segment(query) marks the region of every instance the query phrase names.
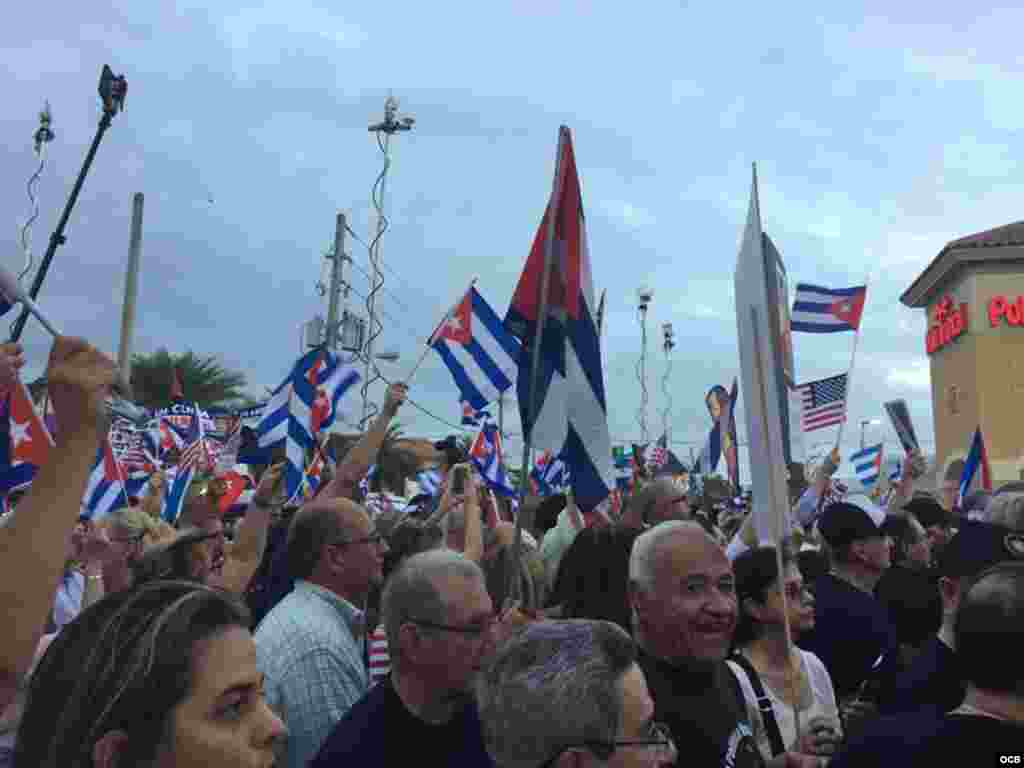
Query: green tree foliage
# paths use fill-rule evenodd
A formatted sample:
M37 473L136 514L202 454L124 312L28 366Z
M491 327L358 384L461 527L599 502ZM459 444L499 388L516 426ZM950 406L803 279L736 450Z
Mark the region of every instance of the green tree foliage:
M198 403L201 408L216 406L242 406L252 403L253 399L245 393L246 378L243 373L225 368L215 356L199 356L190 350L179 354L172 354L164 347L152 354L132 356L131 386L135 401L146 408L161 408L170 404L173 378L175 369L180 372L183 394L186 401Z

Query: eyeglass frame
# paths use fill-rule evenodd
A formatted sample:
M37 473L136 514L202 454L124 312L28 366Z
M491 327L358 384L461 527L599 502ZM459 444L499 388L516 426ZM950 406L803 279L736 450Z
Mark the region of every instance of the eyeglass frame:
M121 544L136 545L144 540L146 532L141 532L132 536L121 538L111 538L110 543Z
M458 626L438 623L419 619L411 618L406 621L416 625L438 630L452 632L477 639L482 637L492 630L497 623L497 619L493 617L487 624L482 626L478 625Z
M651 722L649 728L652 736L660 735L662 739L628 739L605 741L594 740L566 745L560 748L556 754L542 764L541 768L549 768L567 751L577 749L589 749L599 760L606 761L621 747L638 747L643 748L660 747L675 751L675 744L668 726L659 722Z
M382 543L386 543L386 539L385 535L376 531L370 536L350 540L344 539L338 539L328 542L329 545L338 546L347 546L365 543L372 543L379 546Z

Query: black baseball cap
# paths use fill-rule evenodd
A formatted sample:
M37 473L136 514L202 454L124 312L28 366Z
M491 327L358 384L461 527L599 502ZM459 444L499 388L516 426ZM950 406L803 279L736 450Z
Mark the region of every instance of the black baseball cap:
M818 530L830 547L839 548L849 545L855 541L881 537L885 535L882 527L886 518L885 512L880 508L866 499L848 500L835 502L826 506L818 522Z
M922 526L926 528L937 525L948 526L952 524L953 518L952 514L943 508L941 504L930 496L919 496L912 499L902 508L913 514Z
M951 578L972 578L982 571L1000 562L1007 561L1024 561L1024 532L1018 531L999 525L978 521L964 521L955 535L950 539L939 556L938 565L938 574Z

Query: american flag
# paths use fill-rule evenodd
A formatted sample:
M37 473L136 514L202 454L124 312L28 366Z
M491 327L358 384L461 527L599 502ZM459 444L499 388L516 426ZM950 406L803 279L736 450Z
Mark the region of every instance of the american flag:
M668 461L668 451L664 446L656 445L649 451L647 463L649 467L658 469L664 466Z
M847 385L847 374L841 374L826 379L810 382L799 386L802 406L802 430L807 432L845 422L845 404Z

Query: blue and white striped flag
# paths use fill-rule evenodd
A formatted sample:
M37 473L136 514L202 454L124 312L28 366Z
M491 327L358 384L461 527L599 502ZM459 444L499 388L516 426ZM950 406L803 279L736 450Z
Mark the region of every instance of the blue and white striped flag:
M297 361L289 374L267 402L256 430L260 448L267 448L284 443L286 455L285 481L287 498L295 497L301 485L306 462L306 454L315 448L315 435L327 432L336 419L340 399L361 377L354 368L341 363L328 349L313 349Z
M203 430L198 405L193 403L190 425L184 439L184 446L180 455L176 474L167 494L163 511L164 520L173 525L180 515L189 488L205 453Z
M531 478L534 482L537 495L546 496L563 492L570 482L568 467L561 456L551 457L549 453L537 460L537 462L531 474Z
M791 318L791 330L795 332L828 333L856 330L859 326L866 297L866 285L840 289L831 289L809 284L798 283Z
M470 449L469 453L471 461L480 473L486 483L492 490L505 496L517 496L517 491L507 473L504 464L501 435L496 424L492 421L486 421Z
M82 501L82 516L94 522L99 521L113 511L128 504L128 496L137 495L148 479L128 480L114 456L108 439L104 438L98 450L96 459Z
M463 297L434 332L429 343L440 356L451 373L464 401L474 409L479 411L513 385L516 379L520 345L504 326L501 320L472 285Z
M430 495L436 497L441 494L442 486L442 478L440 472L436 470L426 470L417 474L417 481L420 486L422 492Z
M849 459L854 466L857 478L864 487L873 487L878 481L881 473L882 453L882 443L865 448L852 455Z

